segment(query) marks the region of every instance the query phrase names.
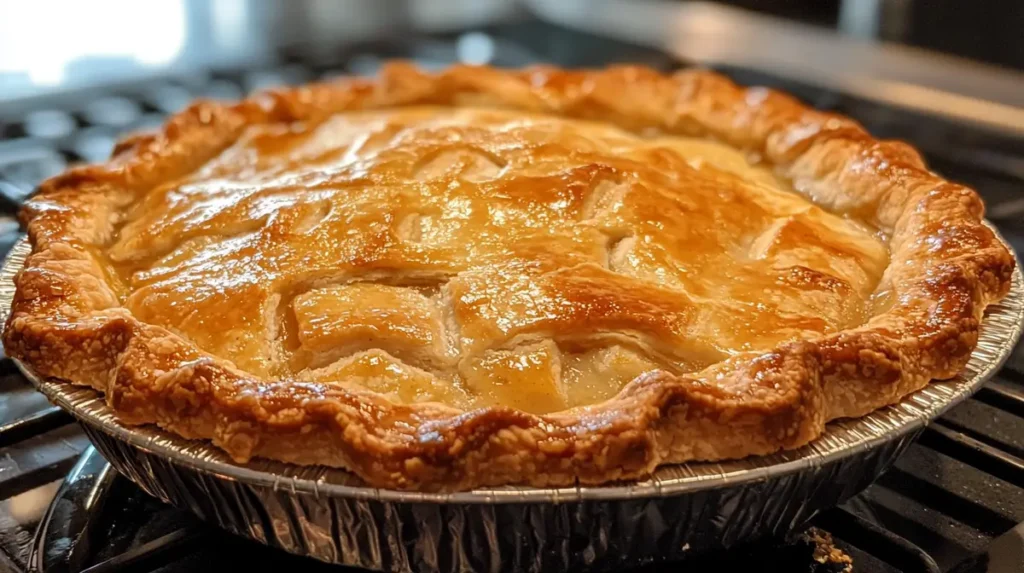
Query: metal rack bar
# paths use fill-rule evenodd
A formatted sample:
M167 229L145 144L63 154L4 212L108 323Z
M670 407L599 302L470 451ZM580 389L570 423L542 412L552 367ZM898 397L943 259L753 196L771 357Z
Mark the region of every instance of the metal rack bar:
M990 508L961 496L954 492L941 487L897 467L893 467L875 483L885 488L894 491L923 505L939 511L961 523L983 532L997 535L1016 526L1017 522Z
M940 573L940 569L934 559L918 546L904 538L842 508L836 508L820 515L815 519L815 523L835 536L850 544L863 549L882 560L904 571L917 571L931 573Z
M81 451L87 447L88 441L77 427L69 425L19 442L0 450L0 459L4 460L4 464L18 471L0 472L0 498L5 499L51 481L63 477L74 464Z
M202 540L201 530L194 528L180 529L138 546L85 569L80 573L128 573L136 571L153 571L161 564L167 564L186 552L195 551Z
M73 422L73 418L58 407L51 406L0 426L0 447L4 447L47 432Z
M983 387L978 392L974 397L978 400L987 404L1014 414L1018 416L1024 417L1024 390L996 378L990 381Z
M921 444L975 467L1018 487L1024 488L1024 460L951 428L941 422L935 422L924 431L920 439Z

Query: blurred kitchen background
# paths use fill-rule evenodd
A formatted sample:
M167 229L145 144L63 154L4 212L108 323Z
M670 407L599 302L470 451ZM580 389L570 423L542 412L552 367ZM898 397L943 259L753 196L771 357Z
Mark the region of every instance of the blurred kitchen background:
M153 127L197 97L235 99L253 90L350 74L373 74L387 58L407 58L429 69L460 62L513 67L543 62L572 67L636 61L662 70L701 65L721 70L742 83L770 85L791 92L812 105L854 117L878 136L905 139L923 151L932 169L977 189L986 199L989 217L1019 253L1024 243L1024 0L741 0L730 2L611 0L0 0L0 254L21 235L13 214L40 181L77 162L105 160L120 133ZM297 565L279 553L208 529L191 515L160 504L120 478L95 470L95 454L74 465L89 443L65 413L48 405L5 358L0 364L0 571L162 571L284 570ZM1018 349L998 376L978 394L929 427L890 472L865 492L809 524L834 534L836 547L852 557L857 571L1024 571L1024 354ZM842 571L842 565L818 558L830 552L811 536L760 543L691 564L687 570Z
M430 66L454 59L510 65L546 60L564 64L598 64L609 58L624 59L630 54L609 55L574 36L553 35L545 26L533 25L538 20L661 49L688 64L756 65L798 79L838 82L898 80L1015 105L1024 103L1024 90L1007 88L1024 71L1024 4L1018 0L988 0L978 3L937 0L736 0L729 2L680 2L637 0L150 0L143 2L132 0L0 0L0 102L53 91L166 74L180 74L186 83L199 71L273 65L294 51L328 57L355 43L451 32L498 24L519 23L509 45L497 46L479 37L456 44L457 53L433 52L426 46L412 56ZM255 87L274 78L257 76L240 88ZM917 47L873 49L880 42ZM963 60L940 58L936 53L960 56ZM282 79L298 79L293 71Z

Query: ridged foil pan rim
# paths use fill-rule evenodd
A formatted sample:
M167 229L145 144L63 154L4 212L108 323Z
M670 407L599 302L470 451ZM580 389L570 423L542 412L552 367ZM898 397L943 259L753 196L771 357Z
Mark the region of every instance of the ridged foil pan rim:
M1010 292L1002 301L988 308L980 330L978 345L963 372L951 381L936 381L898 403L859 418L830 422L822 436L800 449L731 461L691 463L659 467L651 477L639 482L593 487L536 488L513 486L447 493L429 493L378 489L363 484L356 476L343 470L318 466L306 467L260 459L239 465L209 442L187 440L152 426L130 427L121 424L98 392L51 379L40 379L16 359L15 363L42 393L82 422L144 451L164 457L180 465L224 479L312 495L406 503L492 504L497 503L562 503L589 500L611 500L669 496L752 483L816 467L857 454L920 429L977 390L1007 360L1021 334L1024 317L1024 281L1018 264L1013 274ZM16 243L0 269L0 316L6 321L15 290L13 280L32 248L24 237Z

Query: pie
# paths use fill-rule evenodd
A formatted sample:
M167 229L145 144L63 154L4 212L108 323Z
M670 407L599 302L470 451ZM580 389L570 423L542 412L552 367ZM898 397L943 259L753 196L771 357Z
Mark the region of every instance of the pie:
M976 192L938 177L904 143L875 140L850 119L806 108L790 97L762 88L744 89L709 71L684 71L667 76L638 66L574 72L545 67L511 71L459 65L432 75L397 62L375 79L354 78L260 94L236 104L196 103L157 131L122 140L107 164L77 167L46 182L22 213L34 249L21 275L3 341L7 352L40 375L96 388L126 424L154 424L186 438L210 440L242 464L253 457L347 468L375 487L445 491L510 484L553 486L641 478L661 464L761 455L808 444L835 418L862 416L930 383L959 373L976 343L983 310L1008 291L1015 259L982 221L983 205Z

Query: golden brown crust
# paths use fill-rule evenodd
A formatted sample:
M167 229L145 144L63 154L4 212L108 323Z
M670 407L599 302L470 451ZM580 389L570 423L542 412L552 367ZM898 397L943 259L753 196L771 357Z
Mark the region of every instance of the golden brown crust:
M22 214L34 248L17 280L17 293L3 339L6 351L40 374L97 388L127 424L153 423L189 438L210 439L241 462L255 455L291 462L345 467L378 487L452 490L512 483L537 485L593 484L642 477L661 464L742 457L798 447L819 436L828 420L861 415L896 401L934 379L955 376L975 346L984 306L1006 294L1015 260L981 220L983 204L972 190L944 181L928 171L917 153L902 143L875 140L851 120L810 109L782 94L759 88L744 89L709 71L686 71L667 76L637 66L575 72L540 67L515 72L457 66L432 76L398 63L387 67L378 80L351 79L259 95L235 105L199 103L172 119L159 133L125 139L108 165L79 167L46 182ZM116 283L95 250L114 240L118 211L158 184L187 174L234 142L246 125L321 118L340 112L414 104L459 105L471 104L603 120L630 129L712 137L761 156L817 204L867 220L890 235L890 264L881 282L891 291L891 306L862 326L811 340L783 344L771 351L740 354L695 374L649 373L629 383L615 398L596 405L539 417L500 406L465 412L435 404L397 405L376 394L327 383L259 380L208 354L166 329L141 322L120 305Z

